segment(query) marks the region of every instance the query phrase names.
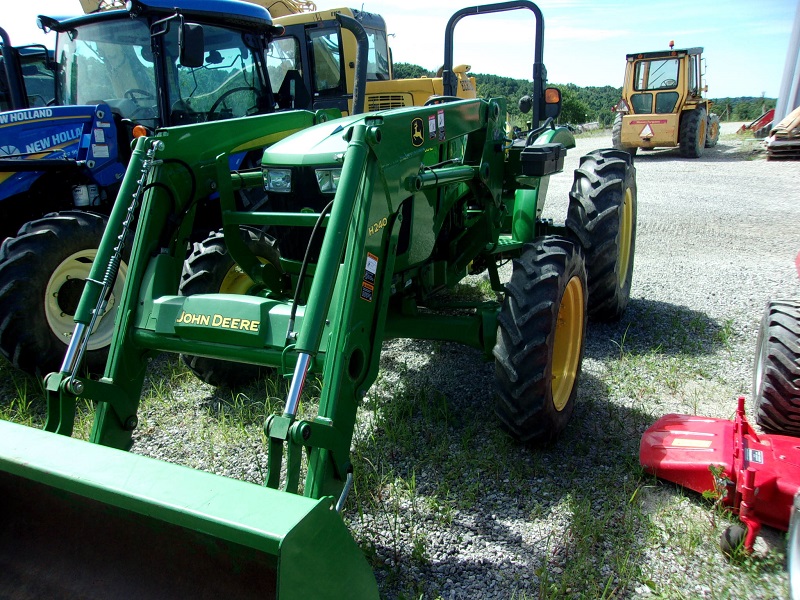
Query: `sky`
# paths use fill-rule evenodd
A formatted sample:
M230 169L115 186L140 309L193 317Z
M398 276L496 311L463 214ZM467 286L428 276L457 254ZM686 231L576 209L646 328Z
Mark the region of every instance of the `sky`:
M579 86L622 86L626 54L668 48L669 41L674 40L676 48L703 47L709 98L765 95L775 99L780 89L794 19L800 19L799 0L611 0L539 0L538 4L544 16L544 61L550 84L575 84ZM454 63L471 65L473 72L528 79L532 78L534 18L530 11L519 10L503 13L464 17L455 27ZM394 61L410 63L434 70L442 65L444 53L443 36L448 19L456 10L479 3L466 0L359 0L334 4L317 2L319 9L346 5L382 15L386 22ZM8 32L13 44L42 43L52 47L54 35L45 36L35 26L36 15L62 16L82 13L79 0L29 0L21 4L14 2L13 12L4 9L0 24ZM6 9L13 0L0 0Z

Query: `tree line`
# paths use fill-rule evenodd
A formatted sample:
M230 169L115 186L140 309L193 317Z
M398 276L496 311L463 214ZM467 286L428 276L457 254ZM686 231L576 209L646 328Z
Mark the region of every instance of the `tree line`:
M562 94L562 111L558 119L560 123L579 124L590 122L598 122L601 127L611 127L615 114L611 109L620 101L622 90L621 86L581 87L574 84L548 84L560 89ZM519 98L531 92L531 81L487 74L469 73L476 79L479 97L505 97L512 123L524 126L525 117L518 109ZM762 97L711 98L714 105L712 109L723 121L741 121L752 122L768 110L775 107L776 99ZM435 73L417 65L399 62L393 64L393 73L395 78L435 77Z

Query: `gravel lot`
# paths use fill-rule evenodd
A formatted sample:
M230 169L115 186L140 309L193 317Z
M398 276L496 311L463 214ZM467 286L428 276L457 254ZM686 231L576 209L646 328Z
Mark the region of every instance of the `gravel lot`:
M767 529L757 543L754 558L730 564L719 552L708 500L640 474L637 447L643 430L663 413L676 412L731 418L739 395L749 396L754 347L760 315L769 298L800 295L800 286L793 262L799 249L800 195L798 162L768 162L756 141L744 142L733 134L738 124L725 124L719 145L697 160L681 159L675 150L640 153L637 157L638 221L632 299L622 321L612 325L590 324L576 413L564 436L552 447L536 450L515 445L497 428L491 406L493 367L476 352L451 344L398 341L385 342L380 377L367 398L354 444L357 468L371 473L349 499L345 515L353 534L370 556L384 598L777 598L787 596L783 533ZM208 439L194 431L207 416L224 413L225 394L195 383L173 392L174 403L146 402L134 451L260 482L266 461L255 419L249 442L209 448ZM584 152L611 145L609 133L578 137L578 147L568 153L563 173L551 179L545 216L563 222L573 170ZM409 407L393 425L383 414L392 401ZM180 404L198 418L177 416ZM593 535L588 554L580 538ZM407 437L394 436L396 427L403 427Z

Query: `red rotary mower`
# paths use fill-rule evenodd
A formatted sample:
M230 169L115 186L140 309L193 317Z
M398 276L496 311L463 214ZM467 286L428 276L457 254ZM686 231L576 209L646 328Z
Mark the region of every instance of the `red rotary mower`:
M740 397L735 419L731 420L676 414L669 414L662 417L645 432L640 445L640 462L648 472L697 492L716 491L723 493L722 503L736 513L747 528L743 546L750 551L762 524L784 530L788 529L794 497L800 487L800 439L786 435L758 434L745 418L744 398ZM737 545L736 534L727 532L725 537Z
M768 303L761 322L755 356L753 394L757 425L766 433L758 434L746 419L744 398L740 397L734 420L674 414L664 415L644 433L640 446L640 462L646 471L700 493L713 490L722 494L722 503L733 511L746 526L746 531L736 526L727 529L720 541L725 553L742 543L746 551L752 551L754 541L763 524L788 532L787 552L791 599L800 599L800 454L800 298L772 300ZM800 276L800 253L794 262Z

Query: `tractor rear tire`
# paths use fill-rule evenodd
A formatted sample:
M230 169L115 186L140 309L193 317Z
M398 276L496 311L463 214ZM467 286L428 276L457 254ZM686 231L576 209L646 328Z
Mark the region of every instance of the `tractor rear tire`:
M522 255L513 261L512 275L506 286L506 295L498 319L497 340L493 352L495 359L495 410L502 425L518 441L531 444L545 444L551 442L566 426L573 412L583 353L587 318L586 313L587 291L585 267L581 248L570 240L556 236L548 236L525 245Z
M633 156L635 156L637 152L637 146L624 146L621 141L622 135L622 127L623 121L622 114L618 113L615 118L612 128L612 145L615 149L627 152Z
M800 436L800 300L774 300L767 304L760 326L756 347L754 371L753 393L756 422L767 432L796 436Z
M202 242L194 243L192 251L185 261L179 289L179 293L185 296L204 293L219 293L246 294L253 287L253 281L238 267L229 253L221 231L213 232ZM192 355L181 354L181 359L198 378L212 386L234 388L246 385L267 377L274 372L272 368ZM274 239L259 231L248 227L241 228L243 238L254 255L275 265L280 265L280 257Z
M684 112L680 121L680 139L679 143L681 156L688 158L698 158L702 156L706 145L707 115L704 107L697 108Z
M580 242L584 249L589 289L589 316L596 321L614 321L621 317L629 302L634 262L637 210L636 170L628 153L616 150L596 150L581 158L579 168L575 170L573 184L570 196L566 226Z
M711 112L708 117L707 131L705 145L706 148L714 147L717 145L720 133L720 120L719 116Z
M73 318L107 223L106 216L74 210L49 214L23 225L15 237L7 238L0 247L0 351L15 367L38 377L59 370L75 326ZM117 302L122 292L127 274L127 266L124 255L106 310L89 339L84 365L90 373L101 373L104 369L110 344L113 337Z

